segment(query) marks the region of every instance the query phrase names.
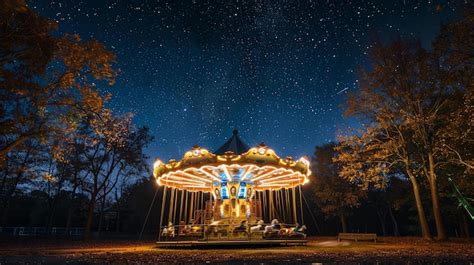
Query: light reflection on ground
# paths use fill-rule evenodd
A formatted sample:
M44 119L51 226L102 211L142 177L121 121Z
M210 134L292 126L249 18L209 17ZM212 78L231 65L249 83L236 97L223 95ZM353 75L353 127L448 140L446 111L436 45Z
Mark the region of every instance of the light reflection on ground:
M306 246L272 247L251 248L247 247L214 249L210 248L199 249L195 248L175 249L165 249L157 248L153 241L139 242L135 240L108 241L98 240L89 242L46 239L15 239L6 241L0 240L0 264L9 263L44 263L61 264L67 262L75 264L102 263L130 263L134 264L151 263L179 263L244 264L283 264L288 263L311 264L405 264L409 263L422 264L469 264L474 262L474 241L457 239L444 242L426 241L416 238L380 238L380 242L351 242L345 241L339 242L333 238L327 237L323 238L311 238Z

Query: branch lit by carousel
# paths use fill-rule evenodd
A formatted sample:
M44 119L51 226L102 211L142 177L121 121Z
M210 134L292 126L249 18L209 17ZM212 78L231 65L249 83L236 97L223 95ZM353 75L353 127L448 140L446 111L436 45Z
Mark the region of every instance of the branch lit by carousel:
M250 148L240 140L237 130L234 130L233 136L220 148L213 153L203 147L195 146L184 155L181 161L171 160L166 164L159 160L154 163L154 176L158 184L164 187L161 211L160 227L162 227L165 214L168 218L168 225L163 228L160 235L175 237L177 233L182 236L205 236L207 240L215 238L264 238L272 235L277 237L284 235L301 235L304 228L303 211L301 185L307 183L310 172L308 159L304 157L296 160L289 156L283 159L278 156L275 152L263 143L256 147ZM265 226L265 220L273 224ZM283 224L292 224L287 226Z

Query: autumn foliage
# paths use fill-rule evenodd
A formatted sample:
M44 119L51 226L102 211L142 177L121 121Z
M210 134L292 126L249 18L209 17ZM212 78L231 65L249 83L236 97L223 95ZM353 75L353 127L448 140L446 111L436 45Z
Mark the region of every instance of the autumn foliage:
M462 167L466 170L456 178L472 178L473 154L473 146L472 97L474 86L474 64L473 45L474 17L472 13L467 13L462 20L443 26L431 49L424 48L418 41L398 39L389 43L378 42L371 50L371 66L360 70L360 89L348 97L346 115L360 118L363 125L361 130L350 133L341 133L340 138L341 144L335 148L340 153L335 160L343 165L339 175L353 182L359 183L366 189L372 185L378 188L383 188L390 175L401 174L411 181L423 237L431 237L422 200L420 184L427 183L431 198L432 212L435 220L438 239L445 239L446 235L441 210L439 182L448 177L453 168Z
M7 0L0 3L0 165L0 226L7 222L7 214L12 207L11 203L22 185L41 193L46 205L45 215L48 230L53 225L55 214L63 198L69 205L65 225L68 230L77 211L87 207L85 234L88 238L97 218L100 232L105 209L113 192L118 197L117 189L133 182L147 172L146 159L142 149L152 140L147 128L138 128L132 123L133 114L116 115L105 106L111 95L98 88L114 85L117 74L113 67L116 56L101 43L94 39L84 40L78 35L59 32L57 23L41 16L30 10L23 0Z
M95 40L83 41L78 35L56 34L57 26L55 22L41 17L27 8L23 1L2 1L0 12L0 57L1 103L0 135L1 139L0 152L0 158L3 162L7 157L8 152L22 145L27 139L36 139L44 141L49 137L76 129L78 120L91 113L97 113L103 108L104 102L108 99L108 95L102 95L96 87L96 82L103 81L109 84L113 84L115 79L115 71L111 68L116 56Z

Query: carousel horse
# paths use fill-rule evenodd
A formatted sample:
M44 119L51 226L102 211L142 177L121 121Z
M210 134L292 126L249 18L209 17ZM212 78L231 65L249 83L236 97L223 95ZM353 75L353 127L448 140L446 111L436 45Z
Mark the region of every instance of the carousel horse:
M265 228L264 233L265 237L274 237L279 235L281 229L281 225L278 220L279 219L273 219L270 226L265 226Z
M305 232L307 228L305 227L307 226L303 225L302 226L297 223L296 222L296 226L290 229L289 230L287 234L290 237L305 238L306 236Z
M174 237L175 235L175 230L172 222L169 222L168 226L164 228L163 227L162 236L169 237Z
M191 225L184 225L184 226L180 232L183 235L187 235L192 233L192 229Z
M262 220L260 220L258 221L256 226L251 227L251 232L258 232L263 230L266 228L262 225L264 225L264 221Z
M240 225L234 228L234 232L245 232L247 229L247 222L248 221L244 220L240 223Z

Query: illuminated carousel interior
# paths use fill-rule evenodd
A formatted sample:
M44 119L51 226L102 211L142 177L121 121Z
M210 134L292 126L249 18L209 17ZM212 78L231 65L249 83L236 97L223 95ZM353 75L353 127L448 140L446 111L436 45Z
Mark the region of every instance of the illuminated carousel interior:
M154 165L154 176L159 186L163 187L161 209L159 241L182 240L186 239L211 241L216 240L261 240L302 239L306 238L304 222L301 186L307 182L310 172L308 159L303 157L295 161L292 157L281 158L264 143L250 149L240 138L236 129L231 138L221 147L213 153L196 145L179 161L171 160L166 164L157 159Z

